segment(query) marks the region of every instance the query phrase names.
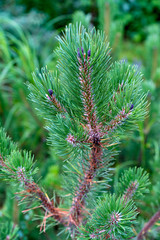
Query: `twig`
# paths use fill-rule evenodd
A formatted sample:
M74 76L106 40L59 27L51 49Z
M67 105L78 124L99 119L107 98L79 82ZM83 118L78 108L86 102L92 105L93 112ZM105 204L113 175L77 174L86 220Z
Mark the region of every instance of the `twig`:
M153 215L149 221L148 221L140 232L137 237L137 240L139 240L143 239L143 238L147 233L152 226L160 219L160 210L154 214L154 217Z
M24 199L29 196L33 198L33 199L37 198L41 203L41 207L47 212L51 214L49 215L55 218L54 219L61 223L65 226L67 225L66 221L66 217L68 214L68 212L60 210L54 206L53 202L49 199L49 198L40 188L35 182L27 178L26 173L25 175L25 170L23 167L19 167L18 170L16 168L14 172L4 161L1 155L0 156L0 165L10 173L12 174L11 177L15 179L24 184L25 190L20 193L18 193L24 195Z
M137 189L138 187L138 183L136 180L133 182L131 182L129 186L126 190L123 196L124 202L125 203L129 201L131 198L132 200L133 195Z
M19 170L17 172L17 176L20 182L24 183L25 187L27 193L32 196L36 195L40 201L44 209L45 210L51 214L56 220L64 225L66 225L65 218L66 213L62 214L62 212L61 212L56 208L55 207L47 195L40 189L38 185L29 179L25 176L24 170L23 168L19 168Z

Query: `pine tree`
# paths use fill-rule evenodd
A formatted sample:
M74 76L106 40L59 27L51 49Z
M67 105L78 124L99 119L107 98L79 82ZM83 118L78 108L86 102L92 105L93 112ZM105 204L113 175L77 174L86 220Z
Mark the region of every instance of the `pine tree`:
M34 84L29 84L30 98L34 103L38 112L46 121L46 127L49 133L48 141L58 154L66 158L64 173L64 188L59 206L54 199L50 198L42 187L36 182L35 177L38 170L34 166L33 156L26 151L19 151L16 145L7 137L2 128L0 132L0 155L1 177L20 188L18 195L24 203L28 203L25 212L29 210L28 205L32 208L41 208L44 212L44 218L39 230L46 231L47 225L59 224L64 226L69 238L74 239L129 239L135 237L134 226L138 212L136 205L146 192L149 184L148 174L140 168L134 168L124 172L117 186L111 192L109 188L113 172L114 155L118 154L116 147L119 143L119 137L123 134L128 134L135 128L137 123L143 120L146 113L146 98L141 89L142 74L136 68L123 61L111 63L110 49L104 33L93 29L88 31L82 26L77 24L76 26L69 25L61 37L58 37L59 45L56 51L58 60L56 72L49 71L46 66L41 72L37 71L33 74Z

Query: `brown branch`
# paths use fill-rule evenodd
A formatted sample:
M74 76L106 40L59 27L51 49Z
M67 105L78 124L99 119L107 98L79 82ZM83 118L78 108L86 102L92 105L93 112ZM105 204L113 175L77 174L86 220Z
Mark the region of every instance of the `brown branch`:
M149 221L148 221L140 232L137 237L137 240L139 240L143 239L143 238L147 233L152 226L159 220L160 220L160 210L154 214L154 217L153 215Z
M56 220L64 225L66 225L65 216L65 214L62 214L62 211L60 211L56 208L55 207L49 198L39 187L36 183L26 178L23 167L18 169L17 174L19 181L23 182L27 193L33 197L36 195L40 201L42 206L46 212L49 212L54 218Z
M0 156L0 165L10 173L11 173L11 177L15 179L24 184L25 190L25 191L21 192L25 195L24 199L29 196L32 197L33 201L36 197L41 202L41 206L45 211L50 213L53 218L64 225L67 225L66 220L66 215L69 214L65 211L60 210L57 208L55 208L55 207L49 198L40 188L36 183L26 177L25 170L24 168L20 167L18 169L14 169L15 171L12 170L4 161L1 155Z
M100 160L102 154L102 150L100 144L94 144L91 150L89 166L89 168L86 172L83 180L79 186L77 192L76 190L75 196L73 200L72 206L70 210L69 223L69 225L73 225L77 226L81 223L82 219L82 213L84 206L85 202L85 198L87 194L90 190L93 184L93 179L95 176L96 170L98 169Z
M69 222L69 224L70 228L79 226L83 219L83 211L85 203L85 198L88 193L90 190L94 182L93 181L97 169L99 168L101 160L102 151L100 141L100 134L99 127L96 114L91 84L91 77L90 54L90 50L88 51L88 55L87 59L85 54L83 49L82 48L83 60L82 59L80 54L78 51L78 60L80 65L79 67L79 71L82 95L82 99L84 108L84 115L87 125L89 137L89 141L91 144L90 146L91 150L89 159L89 163L88 170L84 171L84 176L83 180L81 180L77 190L73 199L72 205L70 209ZM74 138L70 136L69 140L73 142Z

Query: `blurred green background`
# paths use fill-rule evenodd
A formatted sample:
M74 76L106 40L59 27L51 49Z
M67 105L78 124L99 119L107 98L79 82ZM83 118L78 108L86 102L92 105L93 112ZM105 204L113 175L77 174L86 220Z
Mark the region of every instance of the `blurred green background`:
M149 172L152 184L150 193L142 207L141 211L140 227L156 212L160 205L160 0L154 0L53 0L0 0L0 125L4 127L8 135L18 144L21 149L31 150L37 160L37 165L40 169L39 174L42 186L46 188L49 195L53 193L53 189L57 195L61 188L61 176L63 161L54 151L53 146L52 148L46 144L47 133L44 127L44 120L38 116L32 104L28 99L28 90L26 84L29 82L33 82L32 73L36 68L40 68L47 65L51 71L56 70L56 59L54 52L57 45L56 37L64 29L66 24L80 22L87 28L95 27L105 31L112 49L112 57L113 61L118 60L126 61L137 66L137 70L142 70L144 80L142 86L147 95L149 104L148 109L148 116L143 123L139 123L138 129L132 135L123 137L119 146L120 154L117 158L115 164L115 172L112 183L114 187L122 171L130 166L141 166ZM21 212L22 207L17 204L17 198L15 197L14 190L7 186L4 182L0 182L0 222L1 234L0 239L7 239L6 236L11 236L8 239L40 240L45 239L65 239L64 235L55 236L60 231L59 227L51 228L45 233L39 233L39 228L40 220L36 220L35 215L39 213L33 210L24 215ZM159 239L158 231L155 226L150 233L151 239ZM36 221L32 221L34 217Z

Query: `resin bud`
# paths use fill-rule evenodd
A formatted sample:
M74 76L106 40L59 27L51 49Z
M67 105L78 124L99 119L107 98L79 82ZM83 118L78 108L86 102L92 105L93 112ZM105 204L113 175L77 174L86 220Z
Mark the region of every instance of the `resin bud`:
M89 58L91 55L91 50L88 50L88 54L87 52Z
M131 110L135 107L133 106L135 105L131 104L130 109Z
M53 90L49 89L48 90L48 91L50 95L51 97L53 93Z

